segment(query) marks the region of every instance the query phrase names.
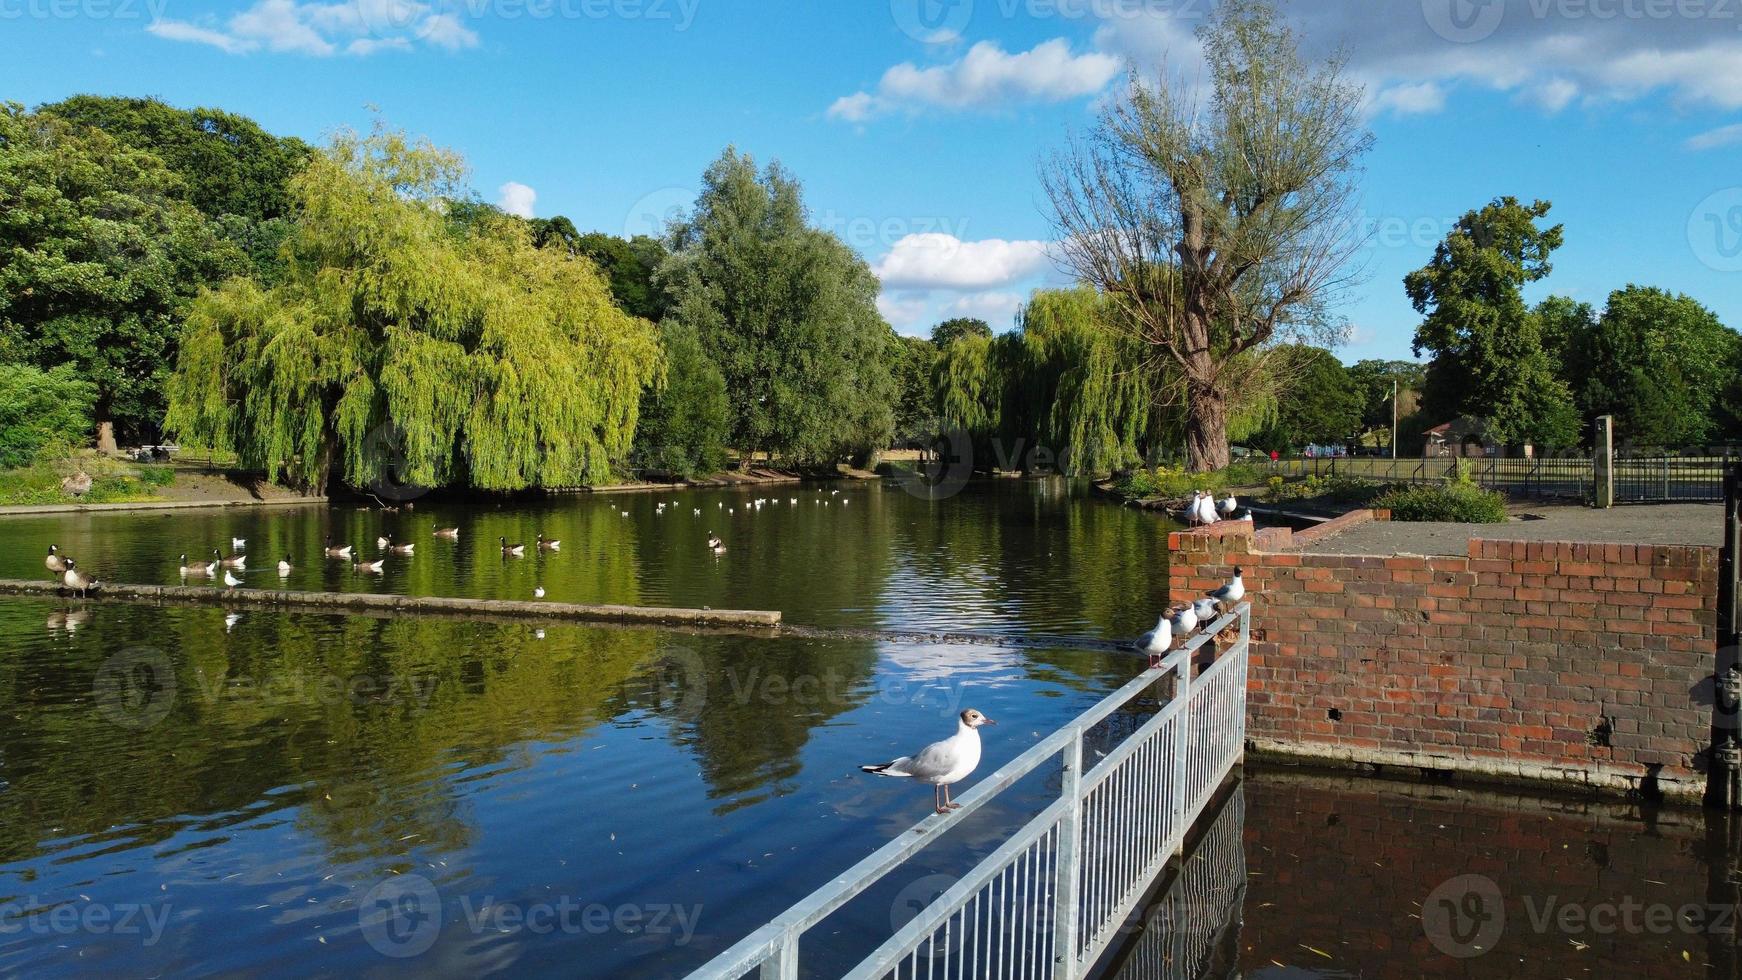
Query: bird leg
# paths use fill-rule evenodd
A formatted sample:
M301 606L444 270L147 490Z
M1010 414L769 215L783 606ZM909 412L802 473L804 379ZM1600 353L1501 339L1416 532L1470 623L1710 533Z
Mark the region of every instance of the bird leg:
M940 784L934 784L934 807L937 814L942 815L949 812L943 804L941 795L943 788Z
M954 804L950 797L950 789L948 785L943 786L944 806L946 811L952 811L960 808L960 804Z

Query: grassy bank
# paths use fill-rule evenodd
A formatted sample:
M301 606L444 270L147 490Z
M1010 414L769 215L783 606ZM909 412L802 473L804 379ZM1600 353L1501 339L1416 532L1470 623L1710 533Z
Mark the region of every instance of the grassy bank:
M169 466L131 464L95 457L79 461L92 480L90 491L76 498L64 493L61 487L62 480L76 470L68 461L44 462L21 468L0 470L0 506L30 505L130 503L158 500L175 481L176 475Z

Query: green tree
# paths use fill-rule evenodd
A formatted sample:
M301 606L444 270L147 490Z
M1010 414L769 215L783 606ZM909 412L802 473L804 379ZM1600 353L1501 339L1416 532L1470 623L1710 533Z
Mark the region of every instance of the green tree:
M1133 466L1142 462L1145 437L1153 410L1152 395L1156 388L1145 367L1143 346L1129 333L1116 330L1111 321L1118 311L1103 297L1087 286L1073 289L1037 291L1020 314L1020 331L1025 350L1024 365L1030 376L1024 401L1041 411L1038 440L1054 452L1065 472L1095 474Z
M939 349L946 348L958 338L962 336L979 336L989 339L994 335L991 327L986 321L976 318L955 318L938 323L932 330L930 337L932 344Z
M636 442L638 461L645 467L687 479L720 470L725 465L730 408L723 375L707 355L693 327L671 321L660 328L666 368L663 383L649 390L644 398Z
M96 393L94 385L79 379L68 365L45 372L35 366L0 363L0 467L22 467L32 462L46 450L57 450L86 439L90 430Z
M655 322L662 322L668 310L667 296L654 282L654 274L667 256L666 248L658 240L642 235L630 240L595 232L574 238L573 253L589 258L606 277L619 307L632 315Z
M313 149L300 139L273 135L245 116L210 108L178 109L157 99L81 95L39 107L38 112L102 131L125 146L151 154L182 180L187 201L213 221L218 234L241 249L261 276L271 280L282 271L277 252L289 229L292 204L288 182L308 162Z
M1716 314L1688 296L1632 285L1611 294L1601 317L1577 317L1567 345L1566 369L1582 415L1614 415L1619 438L1647 446L1685 447L1713 440L1722 434L1725 390L1742 368L1742 337L1721 323Z
M848 455L864 457L887 444L893 432L896 395L890 368L893 333L875 309L879 285L866 263L834 235L808 226L799 183L776 163L759 173L752 159L729 148L706 172L694 212L673 228L673 252L657 277L673 300L668 316L697 329L706 350L724 374L732 407L732 439L747 466L755 453L766 452L801 462L832 461Z
M1348 375L1360 396L1362 424L1367 430L1391 428L1393 418L1392 398L1395 391L1401 399L1409 393L1420 391L1425 379L1425 367L1416 361L1366 359L1348 367Z
M1295 368L1284 396L1279 402L1274 423L1254 437L1253 442L1259 449L1281 451L1310 444L1343 444L1359 432L1365 407L1365 393L1347 368L1328 350L1301 345L1291 352ZM1385 394L1391 395L1388 382Z
M154 156L121 143L105 133L50 115L28 113L16 104L0 105L0 359L48 368L71 364L79 378L94 385L98 444L112 449L117 434L127 441L155 436L165 408L164 383L175 361L183 307L201 287L247 267L239 250L219 239L203 215L187 201L187 186Z
M936 408L933 394L932 375L940 350L932 341L920 337L898 336L892 347L892 373L897 393L894 425L897 440L905 442L924 439L932 435L936 422Z
M1347 263L1361 243L1343 232L1355 224L1359 162L1373 141L1363 124L1364 91L1347 80L1340 61L1313 65L1302 59L1297 39L1268 0L1220 0L1199 34L1206 65L1202 87L1190 79L1164 79L1152 87L1135 78L1112 102L1096 131L1057 161L1044 175L1064 265L1119 306L1118 324L1140 338L1154 360L1168 362L1183 381L1185 438L1189 466L1196 471L1220 469L1229 463L1232 404L1245 386L1243 355L1272 344L1279 334L1309 336L1335 332L1324 313L1348 278Z
M1437 249L1429 264L1405 277L1405 288L1415 309L1425 317L1415 333L1414 353L1432 352L1424 392L1424 411L1443 420L1466 414L1484 420L1491 438L1504 445L1566 446L1576 442L1579 426L1569 390L1543 346L1541 318L1524 304L1523 287L1547 277L1551 270L1550 256L1563 242L1562 227L1538 227L1552 206L1543 200L1527 206L1507 196L1463 216Z
M421 486L461 483L490 491L603 482L631 448L643 391L661 370L655 328L618 310L592 263L533 245L527 222L482 213L458 227L445 214L462 187L463 163L453 154L380 127L369 138L343 132L291 183L299 218L286 246L289 262L285 280L270 287L239 277L193 304L171 393L170 427L187 439L237 451L244 464L321 492L334 477L361 488L390 480Z

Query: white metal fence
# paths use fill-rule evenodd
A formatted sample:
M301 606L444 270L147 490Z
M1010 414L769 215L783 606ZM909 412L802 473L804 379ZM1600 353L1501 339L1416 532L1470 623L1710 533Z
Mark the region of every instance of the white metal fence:
M1123 930L1166 862L1180 852L1189 829L1243 754L1251 606L1245 604L1084 714L977 784L960 798L961 810L926 819L692 974L692 978L738 978L757 970L762 980L797 980L805 932L919 853L947 831L1023 778L1062 758L1059 796L847 974L851 978L1075 978L1090 970ZM1172 692L1160 709L1088 769L1084 767L1085 737L1093 728L1147 696L1153 684L1172 676ZM1237 639L1195 678L1193 663L1211 636L1237 626Z
M1139 935L1109 972L1117 980L1192 980L1209 975L1231 975L1231 967L1239 960L1238 939L1247 881L1247 867L1244 848L1245 804L1243 789L1237 784L1211 816L1183 866L1141 923Z

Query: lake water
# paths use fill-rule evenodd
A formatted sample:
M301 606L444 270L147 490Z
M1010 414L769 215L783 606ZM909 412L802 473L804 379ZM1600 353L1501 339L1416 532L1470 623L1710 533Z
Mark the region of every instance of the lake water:
M905 643L874 636L825 638L279 613L26 599L0 601L0 975L443 975L682 976L928 813L927 789L857 772L947 733L968 705L994 716L981 773L989 773L1138 673L1142 662L1126 653L1002 644ZM1088 498L1061 482L991 484L933 503L876 483L661 496L590 497L477 511L428 501L400 515L322 508L64 516L1 523L0 577L35 577L51 540L116 582L176 582L177 556L249 538L249 586L275 586L277 556L294 556L288 587L521 598L542 584L553 600L780 609L791 624L1120 638L1147 628L1166 591L1165 527L1155 517ZM1531 930L1525 902L1702 899L1738 851L1687 815L1259 771L1239 791L1238 826L1219 822L1246 864L1209 938L1206 972L1275 976L1439 974L1575 976L1615 961L1634 973L1693 974L1714 956L1706 934L1593 935ZM1043 772L964 824L922 864L905 869L811 933L817 976L837 973L888 931L908 885L966 869L1057 791ZM1458 960L1434 947L1419 918L1439 884L1466 873L1489 876L1511 905L1504 941L1493 952ZM328 533L369 553L383 530L419 546L376 579L318 557ZM495 537L530 540L540 531L563 540L562 552L503 560ZM702 548L710 529L729 542L719 559ZM432 539L434 526L460 525L459 543Z

